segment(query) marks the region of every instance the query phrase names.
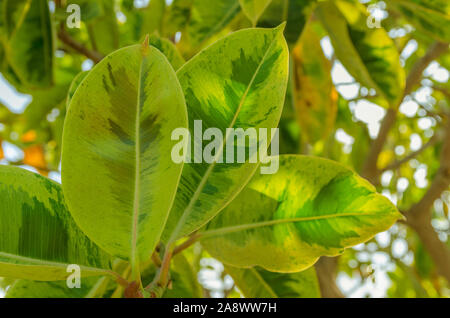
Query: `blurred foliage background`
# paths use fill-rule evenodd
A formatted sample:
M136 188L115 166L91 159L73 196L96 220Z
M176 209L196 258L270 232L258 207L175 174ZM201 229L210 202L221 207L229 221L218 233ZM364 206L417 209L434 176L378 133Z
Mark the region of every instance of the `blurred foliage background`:
M154 46L173 45L178 49L173 53L180 66L203 48L230 32L249 27L274 27L287 20L285 35L291 49L290 82L280 128L281 153L310 154L335 160L352 168L377 186L378 190L394 202L407 218L367 243L347 251L340 258L322 258L316 266L323 297L448 297L450 276L450 227L448 211L450 204L450 87L448 82L450 66L450 3L446 0L391 0L386 2L369 0L149 0L0 0L0 164L20 166L60 181L61 136L67 103L78 84L92 67L108 54L122 47L141 42L150 33ZM221 296L240 297L238 291L220 263L210 258L195 246L192 260L205 296ZM77 4L81 9L81 28L69 28L67 23L73 12L66 12L69 4ZM6 289L12 282L3 279L1 286Z

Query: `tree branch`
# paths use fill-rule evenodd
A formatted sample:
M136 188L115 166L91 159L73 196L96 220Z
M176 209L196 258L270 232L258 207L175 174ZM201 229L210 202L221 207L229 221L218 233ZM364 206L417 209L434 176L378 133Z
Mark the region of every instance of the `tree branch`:
M376 185L379 183L379 178L380 172L378 169L377 164L379 156L382 151L383 147L386 143L389 133L396 121L399 104L397 107L389 109L382 122L379 134L372 144L370 151L363 168L362 175L371 182ZM413 91L414 87L420 82L423 73L430 63L447 51L449 46L448 43L435 42L428 51L412 68L407 78L402 100Z
M446 129L440 161L441 165L431 185L426 193L423 197L417 204L413 205L409 211L405 213L407 220L407 224L411 226L417 233L434 262L440 274L446 278L450 283L450 250L439 238L431 223L433 203L440 198L443 192L449 189L450 185L450 120L447 120Z
M404 164L415 158L427 149L432 146L436 144L436 142L440 139L436 133L431 139L418 150L414 152L413 152L404 158L400 160L394 162L390 164L381 170L381 172L384 172L390 170L394 170L398 168Z
M78 42L69 35L65 29L61 28L58 32L58 38L65 44L77 52L83 55L92 60L96 64L101 61L104 57L103 55L98 52L91 50L87 48L82 44Z

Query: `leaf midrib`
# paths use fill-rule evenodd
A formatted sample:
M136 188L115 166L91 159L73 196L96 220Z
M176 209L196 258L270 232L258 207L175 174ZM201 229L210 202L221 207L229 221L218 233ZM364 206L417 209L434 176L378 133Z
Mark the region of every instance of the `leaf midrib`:
M222 142L220 149L217 153L212 164L210 164L207 170L203 176L200 183L178 222L168 241L170 245L170 243L177 239L178 233L181 229L192 210L196 201L197 201L206 184L209 177L217 163L217 161L223 153L224 148L231 132L226 128L226 135ZM250 81L241 99L235 114L228 128L232 128L235 124L248 94L265 60L273 45L277 41L278 33L273 39L266 51ZM244 183L241 188L245 187Z
M359 213L357 212L351 212L347 213L339 213L324 215L307 217L303 217L284 219L280 219L262 222L251 223L221 228L213 230L206 231L200 234L199 239L204 239L227 234L244 231L246 230L277 225L283 224L307 222L320 220L324 220L336 218L341 218L359 216L373 216L372 212Z

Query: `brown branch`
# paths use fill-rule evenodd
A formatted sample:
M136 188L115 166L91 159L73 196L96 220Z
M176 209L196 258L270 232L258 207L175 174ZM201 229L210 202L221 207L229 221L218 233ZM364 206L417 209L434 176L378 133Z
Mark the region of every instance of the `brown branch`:
M381 170L381 172L384 172L390 170L394 170L398 168L404 164L415 158L427 149L432 146L436 144L436 142L440 139L436 133L430 140L419 149L417 151L413 152L404 158L400 160L394 162L390 164Z
M77 52L85 56L90 59L96 64L101 61L104 57L103 55L98 52L91 50L90 50L80 43L74 39L62 28L58 31L58 38L65 44Z
M381 124L380 131L377 137L372 144L367 158L363 168L362 175L376 185L379 183L379 178L380 172L378 169L377 164L379 156L387 140L390 131L396 122L399 103L397 107L389 109ZM414 65L407 78L402 100L413 91L414 87L420 82L423 73L430 63L447 51L449 46L448 43L435 42L424 56Z
M431 223L433 203L440 198L443 192L449 189L450 185L450 120L447 120L446 129L440 161L440 167L431 185L424 196L417 204L413 205L409 211L405 213L407 220L407 224L411 226L417 233L434 262L440 274L446 278L450 283L450 250L439 238Z
M345 297L340 290L336 284L336 279L338 263L338 257L321 257L315 265L316 270L322 297L325 298L343 298Z

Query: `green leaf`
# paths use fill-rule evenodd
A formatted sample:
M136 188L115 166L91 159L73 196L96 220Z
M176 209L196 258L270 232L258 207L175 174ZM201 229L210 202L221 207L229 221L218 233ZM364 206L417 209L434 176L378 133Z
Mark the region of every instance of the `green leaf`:
M172 42L168 40L155 35L151 35L149 38L149 44L159 49L167 58L174 69L175 71L179 69L185 62L185 61L175 46Z
M325 140L333 131L337 113L337 108L338 94L333 84L331 76L331 70L332 66L329 60L325 56L322 50L319 36L314 28L316 25L311 23L306 26L298 43L292 50L292 88L297 120L301 129L302 140L306 143L313 145L320 140Z
M346 248L365 242L378 233L391 227L401 216L393 204L385 197L377 193L374 187L346 167L326 159L291 155L275 157L271 160L279 160L280 167L278 173L271 175L255 175L253 179L234 201L211 222L207 225L206 230L202 235L204 239L202 243L212 256L227 264L239 267L247 267L260 266L270 271L285 272L296 272L306 269L315 263L320 256L337 256Z
M403 14L407 20L411 22L415 28L425 33L432 38L445 42L450 42L450 2L446 0L391 0L388 4Z
M223 29L236 15L240 9L239 0L214 0L214 5L211 5L211 0L193 0L192 8L191 9L189 22L187 24L187 33L189 38L189 42L192 47L198 47L205 41Z
M273 0L239 0L242 10L251 21L255 26L258 20L271 2Z
M0 276L43 281L64 280L71 273L67 273L67 266L71 264L80 265L82 277L105 275L110 268L110 260L108 255L101 250L80 231L71 217L66 207L60 185L38 175L19 168L7 166L0 166L0 220Z
M191 265L188 261L182 254L178 254L173 258L171 266L171 273L172 289L168 289L164 294L164 298L202 298L202 288L199 283L197 279L197 273L193 269Z
M143 13L143 24L141 36L148 34L152 34L155 32L161 33L163 22L164 15L166 7L166 3L165 0L151 0L149 4L145 9Z
M405 73L400 63L400 58L395 44L383 28L367 28L367 14L363 5L345 0L337 0L333 2L329 1L320 3L316 12L322 23L328 32L337 57L352 76L365 87L374 89L389 102L392 107L396 107L402 99L405 85Z
M73 96L66 118L64 129L62 157L62 173L63 187L70 210L76 222L89 237L111 254L131 261L135 270L138 263L149 258L159 239L172 204L182 169L182 164L175 164L171 158L171 134L174 129L187 127L186 107L182 91L175 73L163 54L154 47L136 45L118 50L107 57L90 71Z
M82 71L84 72L80 72L73 80L69 88L66 100L66 108L68 108L70 104L71 100L79 86L84 79L89 73L89 71Z
M114 1L106 0L97 0L102 7L103 15L100 16L87 22L87 27L92 46L93 49L101 53L106 55L119 48L119 32L116 14L114 7Z
M296 43L303 30L304 27L312 11L316 4L316 0L271 0L273 1L259 20L258 26L263 27L274 27L285 21L286 21L285 36L287 41L290 45Z
M284 274L271 272L258 268L252 268L246 269L229 266L225 266L225 270L233 279L236 285L246 298L320 298L320 291L317 277L314 267L302 272L289 274Z
M81 288L68 288L66 282L43 282L24 280L18 280L9 288L6 294L6 298L84 298L87 296L98 281L104 280L104 278L98 278L92 278L82 279L81 284Z
M50 86L53 82L53 74L54 64L53 60L54 48L52 29L52 24L47 0L4 0L3 7L4 21L6 33L6 55L10 65L21 81L31 87L45 87Z
M177 32L184 30L190 18L192 6L194 0L174 0L170 6L167 10L166 16L164 20L164 24L163 31L164 35L168 38L173 38Z
M288 49L282 33L282 28L275 29L250 29L239 31L217 42L197 55L183 66L177 74L185 94L188 107L190 134L195 136L194 122L201 119L204 131L209 128L218 128L226 141L230 135L226 128L267 128L270 136L270 128L276 128L280 118L287 86L288 70ZM164 239L177 239L198 229L210 220L240 192L258 167L258 163L249 163L246 155L247 163L224 163L214 161L188 164L185 165L176 198L164 234ZM217 155L223 152L226 147L223 141L218 140ZM192 148L191 158L200 159L195 154L195 148L202 146L198 140ZM258 144L258 151L267 151L265 147ZM238 147L235 145L235 155Z

